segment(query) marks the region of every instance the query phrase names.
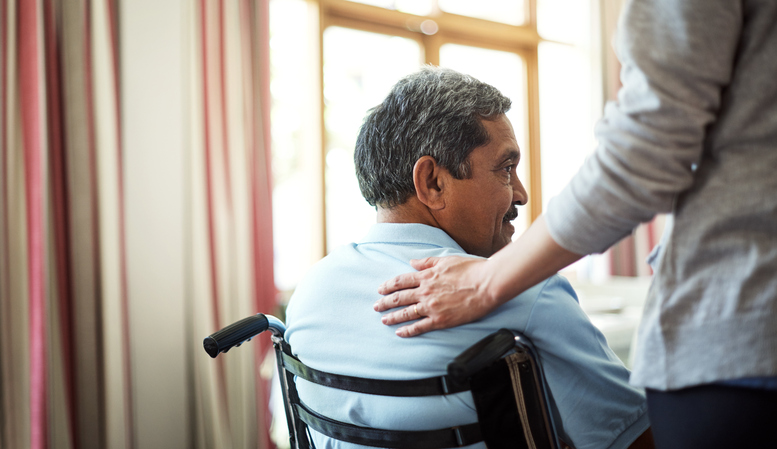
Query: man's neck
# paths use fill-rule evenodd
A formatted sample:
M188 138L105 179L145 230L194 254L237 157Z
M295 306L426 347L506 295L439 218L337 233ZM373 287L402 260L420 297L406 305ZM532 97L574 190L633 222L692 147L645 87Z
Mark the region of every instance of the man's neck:
M439 228L442 228L426 206L414 197L410 197L406 202L400 205L389 208L377 207L377 223L410 223L423 224Z

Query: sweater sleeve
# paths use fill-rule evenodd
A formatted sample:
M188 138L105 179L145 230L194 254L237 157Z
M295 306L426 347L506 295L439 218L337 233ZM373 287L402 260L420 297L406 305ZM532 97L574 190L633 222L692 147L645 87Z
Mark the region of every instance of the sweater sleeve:
M622 65L621 78L623 84L616 102L608 103L595 131L599 146L562 192L550 201L546 214L546 220L552 237L563 247L578 254L601 252L631 232L639 223L648 221L657 213L671 212L676 195L694 186L694 166L701 160L707 130L714 122L721 105L724 90L731 80L742 24L742 3L725 0L633 0L628 2L621 17L615 47Z

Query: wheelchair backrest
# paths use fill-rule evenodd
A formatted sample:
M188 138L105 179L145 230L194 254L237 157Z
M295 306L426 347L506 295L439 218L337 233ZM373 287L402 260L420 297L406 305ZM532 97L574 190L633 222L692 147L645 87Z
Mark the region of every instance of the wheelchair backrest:
M370 379L327 373L307 366L293 354L292 349L283 337L285 326L276 318L269 315L258 314L232 324L205 339L204 346L209 355L215 357L267 330L271 331L289 431L291 447L301 449L313 448L309 429L338 440L366 446L389 448L426 449L461 447L482 442L490 449L507 448L555 449L559 447L542 370L531 342L519 332L502 329L488 336L466 350L449 363L446 375L414 380L392 380ZM363 427L331 419L311 409L301 401L296 388L297 378L329 387L347 391L388 396L414 397L453 394L471 390L477 411L478 421L467 425L423 431L404 431Z

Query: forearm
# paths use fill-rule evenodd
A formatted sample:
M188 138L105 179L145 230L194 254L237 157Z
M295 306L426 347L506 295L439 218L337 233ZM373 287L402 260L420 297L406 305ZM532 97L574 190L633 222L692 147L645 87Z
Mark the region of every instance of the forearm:
M580 259L582 255L566 250L555 241L549 232L543 216L540 216L520 238L491 257L484 266L482 271L488 300L500 305L506 302L572 263Z
M693 0L661 1L637 0L628 3L621 20L616 45L622 66L621 79L623 84L616 102L609 103L596 127L597 148L562 192L550 201L545 213L549 229L557 242L570 250L583 254L601 252L631 232L639 223L650 221L655 214L671 212L679 195L691 188L695 181L694 166L701 163L706 140L715 130L724 90L731 83L742 23L742 3L722 0Z

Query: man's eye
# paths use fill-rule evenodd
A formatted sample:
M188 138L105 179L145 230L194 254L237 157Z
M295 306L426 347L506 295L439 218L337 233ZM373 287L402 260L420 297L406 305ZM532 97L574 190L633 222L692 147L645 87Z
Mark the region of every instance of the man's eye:
M511 173L514 167L515 167L514 163L503 168L507 173Z

